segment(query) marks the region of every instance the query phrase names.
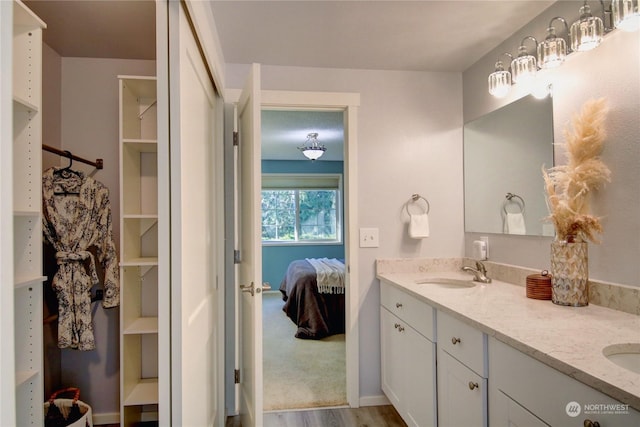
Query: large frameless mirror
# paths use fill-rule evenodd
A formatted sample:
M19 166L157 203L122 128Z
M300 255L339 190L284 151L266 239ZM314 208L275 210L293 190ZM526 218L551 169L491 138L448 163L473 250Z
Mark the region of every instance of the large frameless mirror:
M553 165L553 114L551 97L539 99L529 95L466 124L464 128L464 168L465 232L493 233L536 236L553 235L553 226L542 220L548 215L541 169L544 165L547 169Z

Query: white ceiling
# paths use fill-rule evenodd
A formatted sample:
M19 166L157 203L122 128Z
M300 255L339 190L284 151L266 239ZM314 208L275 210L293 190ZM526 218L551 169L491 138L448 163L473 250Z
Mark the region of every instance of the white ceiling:
M210 0L224 57L226 63L259 63L268 65L414 71L463 71L553 3L545 0L439 1L320 0L260 1L230 0L226 1ZM64 57L89 57L135 59L155 59L155 1L149 0L25 0L26 4L49 25L43 35L46 43ZM294 159L302 155L295 148L304 142L309 132L318 132L320 141L328 147L324 160L338 160L334 156L342 151L342 138L334 138L330 135L342 135L342 122L336 113L285 112L263 116L263 153L265 158Z
M310 0L288 1L222 1L210 1L226 62L315 67L427 71L463 71L555 2L538 0L458 1L348 1Z

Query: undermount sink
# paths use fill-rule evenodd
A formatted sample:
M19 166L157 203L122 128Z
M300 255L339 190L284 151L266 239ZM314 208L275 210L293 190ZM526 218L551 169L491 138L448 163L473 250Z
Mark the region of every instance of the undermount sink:
M608 346L603 349L603 354L611 361L621 367L636 373L640 374L640 343L630 343L626 344L616 344Z
M416 284L426 284L433 285L445 288L455 289L459 289L470 288L475 286L474 282L470 280L466 280L447 278L428 278L426 279L422 279L416 280Z

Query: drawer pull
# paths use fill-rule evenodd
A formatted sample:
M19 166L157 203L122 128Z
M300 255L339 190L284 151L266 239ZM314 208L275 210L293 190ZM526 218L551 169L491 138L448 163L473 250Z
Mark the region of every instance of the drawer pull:
M457 345L456 344L461 342L461 339L456 337L452 337L451 341L453 345Z
M396 304L396 308L402 308L403 306L403 304L401 303L396 303L395 306Z
M600 426L599 422L596 421L594 422L588 419L586 419L583 424L584 427L600 427Z
M470 382L468 384L470 390L473 390L479 387L478 383ZM596 427L600 427L598 426L593 426ZM586 421L585 422L586 424Z

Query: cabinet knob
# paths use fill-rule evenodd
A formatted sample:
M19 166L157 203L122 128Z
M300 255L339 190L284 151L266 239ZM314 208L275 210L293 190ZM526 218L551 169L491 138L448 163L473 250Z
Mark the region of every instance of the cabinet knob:
M470 381L468 384L470 390L473 390L479 387L478 383L475 383Z
M395 329L397 329L401 326L400 325L399 323L395 323L394 326Z
M451 341L453 345L457 345L456 344L461 342L461 339L457 337L452 337Z
M403 306L403 304L398 302L397 304L396 302L396 308L402 308Z
M599 422L595 421L595 422L588 419L586 419L583 424L584 427L600 427L600 426Z

